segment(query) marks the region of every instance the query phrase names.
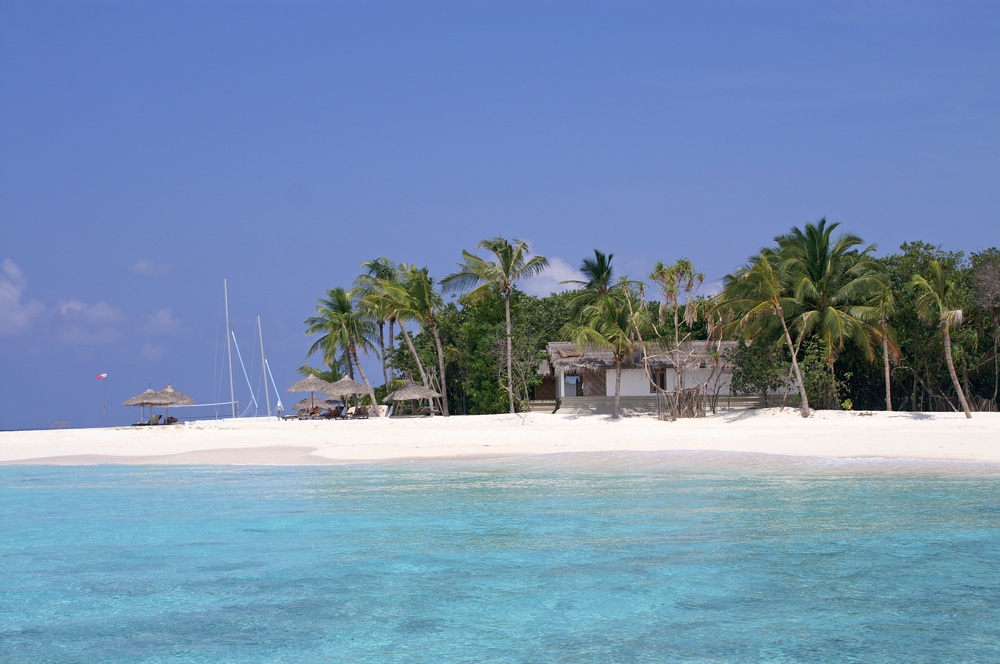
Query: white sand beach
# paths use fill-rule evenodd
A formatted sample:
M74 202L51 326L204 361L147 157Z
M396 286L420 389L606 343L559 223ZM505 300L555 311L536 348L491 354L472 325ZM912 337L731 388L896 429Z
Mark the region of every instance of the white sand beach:
M531 413L526 414L345 421L215 420L193 421L170 426L0 432L0 464L253 464L280 465L329 464L395 460L464 459L577 452L689 450L772 454L810 457L912 459L1000 462L1000 413L977 413L969 420L960 413L873 413L820 411L803 420L796 410L731 411L698 419L663 422L651 417L634 417L613 421L606 417Z

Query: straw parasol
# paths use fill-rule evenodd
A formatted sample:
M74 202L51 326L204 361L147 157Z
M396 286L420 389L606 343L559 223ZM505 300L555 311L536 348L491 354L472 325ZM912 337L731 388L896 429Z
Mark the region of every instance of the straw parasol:
M396 390L384 398L384 401L398 401L419 400L437 398L442 395L433 390L424 386L415 384L412 381L403 387Z
M169 405L194 405L193 398L185 394L174 389L170 383L165 388L157 393L162 399L161 405L165 405L167 417L169 414Z
M164 396L159 392L155 391L150 387L143 392L123 402L124 406L150 406L150 418L152 418L152 406L157 405L164 405Z
M316 406L319 406L325 408L330 408L331 404L326 399L322 398L322 395L315 395L303 399L296 403L291 407L293 411L308 410Z
M331 393L331 383L320 378L312 374L288 387L287 392L310 392L310 408L325 400L321 397L317 403L316 393L327 394Z
M369 387L364 384L354 380L349 377L344 377L334 383L330 384L327 391L332 395L343 396L365 394L369 392Z

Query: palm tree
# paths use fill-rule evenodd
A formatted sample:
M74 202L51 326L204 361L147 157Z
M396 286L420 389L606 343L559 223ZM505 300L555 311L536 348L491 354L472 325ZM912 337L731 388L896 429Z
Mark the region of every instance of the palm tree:
M428 380L426 372L407 329L405 323L416 319L411 310L409 299L410 295L405 287L400 287L400 279L415 268L407 263L392 266L394 270L377 278L377 288L380 295L386 299L390 316L390 331L393 323L398 324L402 336L414 360L423 385L428 386Z
M936 260L932 260L929 266L930 272L929 279L919 274L914 275L911 283L917 294L916 304L918 315L925 322L938 325L943 336L945 357L948 370L966 417L971 419L971 411L957 376L953 360L950 330L952 326L959 327L963 321L963 311L958 306L958 293L954 283L946 278L940 263Z
M705 275L697 271L689 259L683 258L668 267L658 260L649 276L651 280L658 284L664 297L664 304L659 311L659 325L664 326L668 311L672 312L674 329L672 354L674 359L674 365L677 376L677 389L683 389L684 383L683 364L680 360L680 349L681 343L679 310L683 299L685 306L684 320L687 325L693 325L697 318L697 304L691 300L693 295L704 281Z
M571 307L578 312L587 305L608 294L614 286L614 270L611 264L614 254L605 254L595 248L593 259L584 258L579 269L586 280L568 280L561 283L577 286L581 293L573 299Z
M832 375L834 363L848 340L854 341L870 360L874 360L873 341L881 337L880 331L872 324L877 318L877 310L868 304L873 295L881 289L883 283L876 275L876 266L870 255L876 247L872 244L860 251L855 248L862 244L861 237L847 233L833 238L832 233L840 224L834 223L827 226L825 219L821 219L818 225L806 224L804 230L794 227L790 233L777 238L782 277L801 310L802 337L818 336L824 350L824 358Z
M398 316L401 331L406 332L402 324L402 320L416 320L424 330L430 330L434 339L437 352L440 376L441 407L442 415L449 416L448 407L444 352L439 332L438 319L443 303L440 293L435 289L434 280L429 276L428 269L405 264L401 265L395 281L381 281L380 285L383 291L393 303ZM417 357L418 366L426 386L426 375ZM418 356L408 335L407 339L414 357Z
M631 306L627 299L632 295L623 288L609 291L607 297L602 297L582 308L579 318L568 323L562 328L562 335L580 348L594 347L610 349L615 363L615 390L612 414L612 419L618 419L620 415L621 378L623 361L633 357L639 338L640 321L634 312L644 310Z
M355 279L355 288L360 294L358 305L374 319L379 329L378 335L384 383L389 384L388 354L386 350L385 333L385 324L389 324L389 348L392 349L393 330L395 319L391 303L379 289L379 280L393 278L395 274L395 267L388 258L382 257L373 260L362 262L361 267L367 271Z
M882 278L880 287L873 295L871 304L877 310L881 337L885 387L886 411L890 413L893 409L891 398L891 377L890 354L898 358L899 352L895 345L890 342L890 331L888 325L889 318L896 312L896 297L887 280Z
M356 367L367 389L373 405L376 416L378 416L377 400L359 358L358 352L359 348L365 352L374 349L375 324L366 312L359 310L356 306L357 293L339 287L327 290L327 297L319 299L316 309L316 315L306 320L307 329L306 334L321 334L309 350L308 355L321 351L325 362L330 366L334 366L338 349L345 351L349 376L353 376L353 368Z
M506 324L506 341L507 389L509 400L509 412L515 413L512 360L513 353L511 313L511 297L517 280L540 274L548 265L548 260L541 255L528 258L529 252L527 244L521 240L498 237L479 242L478 247L492 253L496 261L485 260L463 249L463 263L459 264L460 270L445 277L441 283L446 291L472 289L462 299L468 302L483 298L490 291L499 292L504 299Z
M798 302L786 294L780 274L780 262L776 253L768 249L763 249L746 264L734 273L726 276L724 280L724 289L717 299L718 308L734 319L731 325L752 340L759 335L763 339L773 321L779 321L782 333L791 355L793 368L799 387L802 417L809 417L810 410L804 382L796 357L796 346L791 337L785 317L798 309Z

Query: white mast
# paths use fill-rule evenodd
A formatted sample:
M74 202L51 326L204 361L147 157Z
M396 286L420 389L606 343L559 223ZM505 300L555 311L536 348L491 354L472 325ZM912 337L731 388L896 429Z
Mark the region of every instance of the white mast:
M232 368L232 362L231 333L228 303L228 292L226 279L224 279L224 296L226 319L227 341L227 350L229 370L230 393L231 399L232 415L233 419L237 417Z
M264 349L260 316L257 316L258 328L258 332L260 339L260 347L262 359L262 366L266 371L266 358L264 354ZM269 418L271 414L270 408L269 393L267 385L267 378L265 375L264 381L266 405L266 414Z

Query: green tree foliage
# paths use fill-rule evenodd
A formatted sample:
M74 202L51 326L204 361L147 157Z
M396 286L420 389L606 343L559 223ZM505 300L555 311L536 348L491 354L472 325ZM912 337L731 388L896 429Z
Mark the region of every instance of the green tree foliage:
M383 382L374 396L387 394L394 380L413 375L428 384L428 367L442 379L443 413L493 413L525 408L548 342L560 338L568 325L598 331L612 347L624 343L710 338L723 316L727 336L750 342L732 352L734 390L746 394L771 393L779 378L771 362L791 362L806 415L810 405L833 408L850 401L855 408L912 410L995 409L1000 385L1000 251L991 247L969 257L922 242L904 243L896 253L874 260L858 236L832 234L837 225L822 222L785 233L725 279L723 293L712 299L699 298L690 288L702 280L693 267L656 265L650 276L663 297L646 303L643 284L614 280L613 255L597 250L580 264L584 278L571 284L581 288L539 299L516 290L517 279L540 269L541 261L528 258L525 244L500 238L482 243L492 261L465 252L462 267L450 280L473 291L446 305L426 269L381 258L363 263L354 290L331 289L320 299L315 315L305 322L309 334L319 335L309 353L321 353L327 369L302 367L329 380L362 374L360 355L377 354L383 358ZM601 310L597 301L606 298L627 306ZM954 311L962 311L963 326L955 326ZM934 302L917 307L927 297Z
M581 348L592 347L605 348L611 351L615 365L615 389L612 419L620 418L621 377L623 363L634 354L641 335L649 329L649 321L644 318L645 310L624 285L628 279L622 279L622 287L610 290L608 295L584 307L577 318L570 321L562 330L561 335Z
M877 267L870 255L874 250L874 244L858 251L863 242L860 237L852 234L832 235L839 223L828 224L824 218L817 225L806 224L803 231L796 227L788 234L777 238L782 275L798 309L797 325L801 326L801 338L816 337L822 347L824 359L832 375L836 358L850 340L870 358L874 359L873 343L881 338L881 333L877 326L878 313L870 303L884 285L877 275Z
M951 336L951 330L962 325L963 320L962 297L956 282L947 278L940 263L932 260L926 276L920 274L914 275L911 282L916 294L916 305L919 318L923 321L937 326L940 330L944 346L944 352L947 368L963 410L967 418L971 418L971 411L955 368Z
M714 308L723 319L730 321L727 327L731 333L743 334L748 340L766 343L775 339L775 329L779 330L779 337L787 344L801 399L800 411L803 417L808 417L811 412L808 397L797 357L798 347L793 340L786 321L787 311L798 313L799 304L790 294L784 283L788 278L782 271L782 261L774 250L763 249L746 264L725 278L723 292L718 296Z
M805 389L808 395L809 401L815 408L822 410L841 410L843 402L841 398L842 385L833 372L828 370L827 349L825 345L820 339L813 338L804 342L801 351L801 368ZM845 400L851 399L847 396Z
M949 252L928 243L917 241L902 244L899 251L880 260L892 291L897 295L896 310L891 319L896 336L900 359L893 372L893 392L896 409L914 411L951 409L946 398L942 395L951 390L951 381L944 358L943 339L937 329L922 322L918 314L912 283L914 276L928 273L932 261L939 264L945 277L955 283L963 282L967 264L963 252Z
M372 403L377 405L374 392L361 363L358 353L373 350L376 325L367 312L357 307L358 293L338 287L327 291L327 297L319 299L316 309L316 315L306 320L306 334L310 335L317 334L321 335L311 347L309 353L322 352L324 360L330 367L336 367L337 351L344 351L348 374L353 378L355 368L367 388Z
M463 262L459 264L460 270L445 277L442 282L445 289L454 291L469 290L463 298L463 302L474 302L484 297L491 291L501 293L505 307L506 366L506 385L509 403L509 412L515 413L515 399L513 367L513 349L511 299L517 281L539 274L549 265L544 255L531 257L527 244L521 240L508 240L500 235L499 237L481 241L478 247L492 253L494 260L484 259L463 249Z
M992 410L996 410L998 397L1000 393L1000 355L997 350L1000 345L1000 250L994 247L971 255L972 317L974 323L979 328L982 338L987 340L982 359L978 364L979 372L980 391Z
M735 347L728 351L728 360L732 367L731 389L735 394L747 396L759 396L766 402L768 396L783 388L787 379L789 362L783 358L779 348L765 343L748 344L741 338Z

